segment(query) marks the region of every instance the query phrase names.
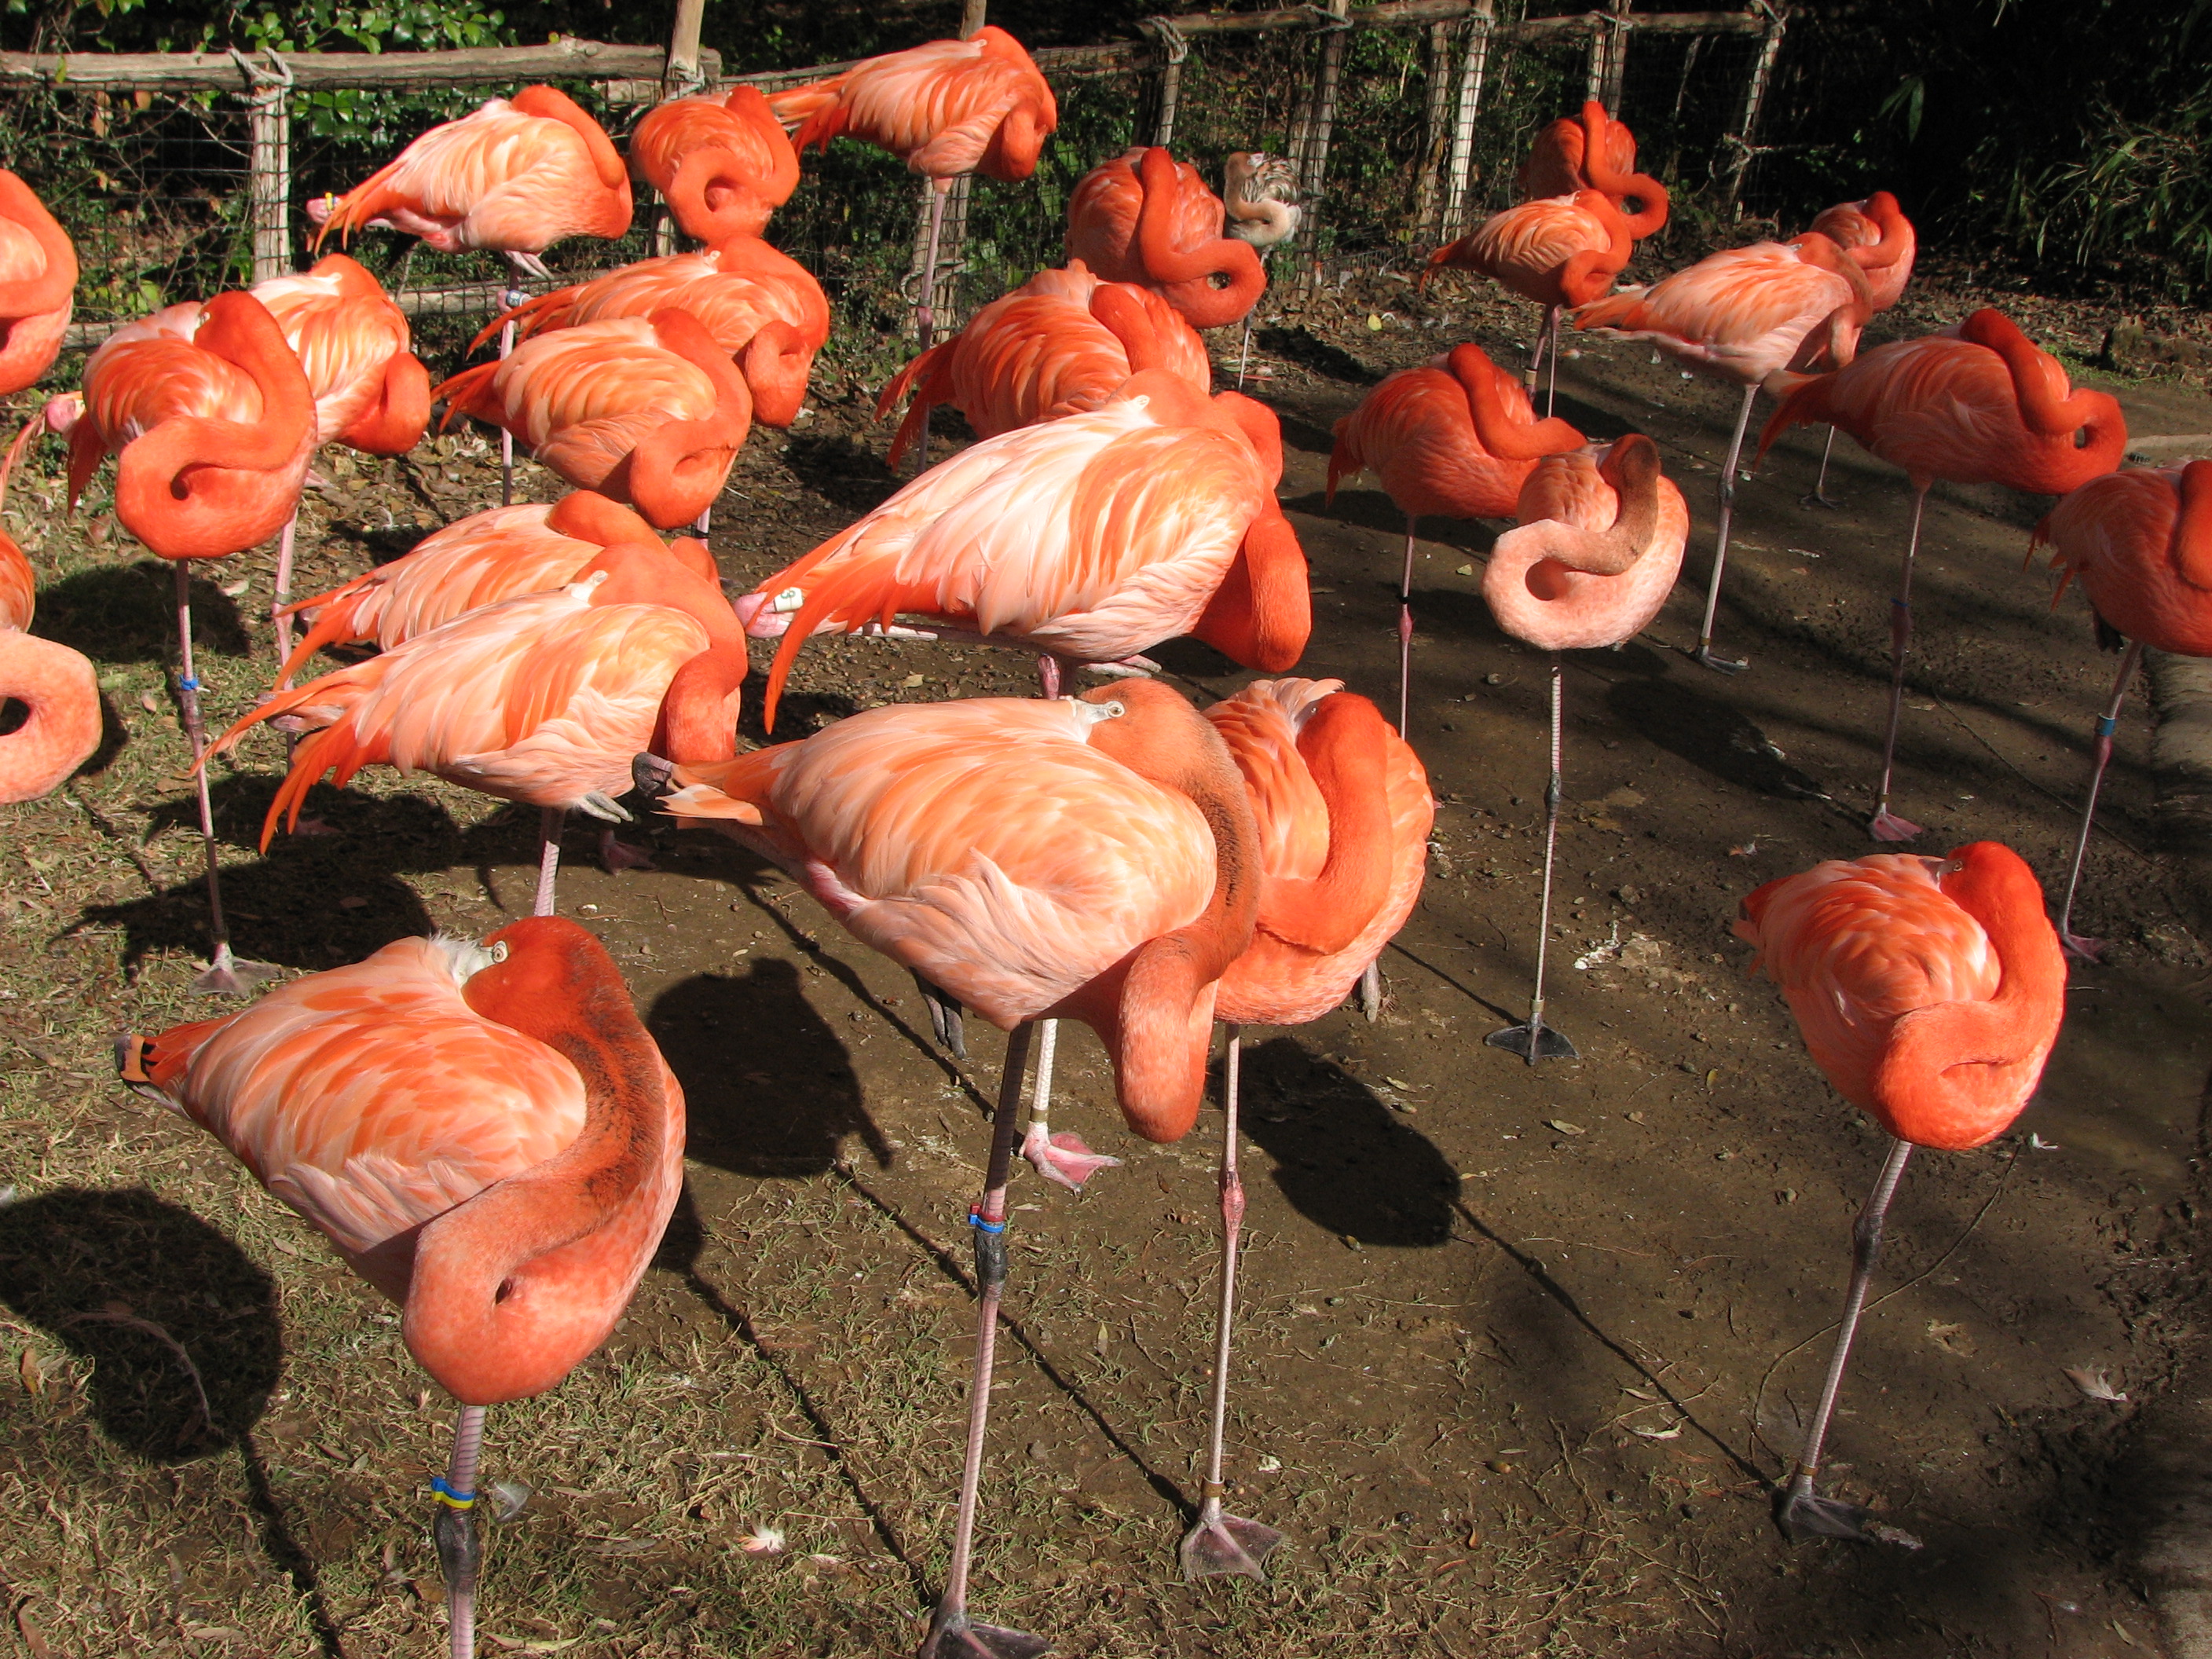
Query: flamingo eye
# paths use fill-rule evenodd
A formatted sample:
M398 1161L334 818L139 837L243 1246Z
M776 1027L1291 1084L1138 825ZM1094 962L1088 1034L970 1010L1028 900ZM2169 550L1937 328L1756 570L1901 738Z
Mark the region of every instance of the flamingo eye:
M489 952L492 964L496 965L503 963L507 959L510 953L510 947L504 940L490 945Z

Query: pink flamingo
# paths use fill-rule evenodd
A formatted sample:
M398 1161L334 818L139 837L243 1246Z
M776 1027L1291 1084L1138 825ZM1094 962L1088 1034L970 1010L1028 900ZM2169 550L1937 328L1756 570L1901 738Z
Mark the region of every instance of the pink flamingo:
M1890 191L1878 191L1865 200L1834 204L1814 217L1809 229L1828 236L1850 258L1859 263L1869 276L1872 312L1878 314L1896 304L1909 281L1917 256L1917 234ZM1814 490L1802 503L1833 508L1840 504L1825 495L1825 480L1836 432L1829 428Z
M772 212L787 200L799 182L799 156L765 96L757 87L739 86L723 97L694 96L665 101L647 112L631 136L629 154L646 179L661 193L684 234L714 245L735 236L760 237Z
M1175 161L1165 149L1138 147L1091 170L1070 197L1066 252L1104 280L1132 283L1155 289L1197 329L1223 326L1248 316L1267 284L1255 246L1244 237L1224 235L1225 207L1193 167Z
M360 963L286 982L243 1012L118 1043L123 1080L208 1129L273 1194L316 1228L353 1272L402 1307L401 1336L417 1363L461 1404L447 1472L432 1482L453 1659L471 1659L480 1549L473 1522L486 1407L549 1391L605 1341L623 1312L662 1236L681 1188L684 1099L605 949L583 928L556 917L517 921L477 944L445 937L396 940Z
M83 653L28 633L35 609L35 575L28 560L14 539L0 530L0 700L22 703L27 715L14 731L0 738L0 804L15 804L43 798L71 776L98 748L104 725L96 672ZM4 497L6 477L23 444L38 429L35 422L19 435L0 474L0 497Z
M79 270L72 240L32 190L15 174L0 168L0 395L9 395L33 386L55 362L66 335Z
M1641 204L1633 216L1633 235L1639 240L1656 234L1666 223L1669 208L1668 193L1656 179L1635 172L1638 144L1627 125L1610 116L1599 100L1587 100L1578 117L1557 118L1540 131L1515 179L1522 202L1571 195L1585 189L1602 189L1624 208L1632 198Z

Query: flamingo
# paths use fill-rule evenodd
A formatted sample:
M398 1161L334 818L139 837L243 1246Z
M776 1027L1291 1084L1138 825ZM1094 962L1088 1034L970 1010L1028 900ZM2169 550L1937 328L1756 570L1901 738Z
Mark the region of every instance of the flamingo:
M369 271L343 254L331 254L308 271L270 278L249 290L268 308L301 360L315 401L316 444L340 443L370 455L405 454L422 438L431 410L428 369L411 351L409 322ZM296 507L281 532L272 604L280 660L291 653L290 579L298 517Z
M398 157L342 198L328 195L307 204L317 252L333 229L347 242L358 228L385 227L417 236L441 253L480 249L500 252L509 268L505 305L520 304L523 275L550 276L540 256L552 243L576 234L618 239L630 228L633 208L628 170L602 128L567 95L547 85L524 88L511 100L492 98L468 116L433 127L410 143ZM502 504L512 499L512 441L502 436ZM500 354L506 356L513 337L502 334Z
M1747 663L1715 655L1711 641L1731 521L1738 459L1754 400L1762 386L1778 396L1790 387L1791 374L1849 364L1871 310L1871 292L1866 272L1823 234L1808 233L1791 241L1723 250L1649 287L1632 288L1579 308L1574 315L1575 326L1649 342L1692 370L1742 386L1743 398L1719 483L1718 532L1695 660L1724 674L1741 672Z
M1474 270L1543 307L1543 319L1530 349L1528 384L1532 393L1548 341L1553 367L1546 411L1550 416L1555 402L1558 323L1562 311L1593 301L1607 294L1633 252L1626 219L1609 196L1593 188L1570 195L1522 203L1493 216L1468 236L1439 248L1431 255L1419 281L1421 290L1438 270L1449 267Z
M2058 927L2062 945L2084 961L2098 959L2100 943L2072 934L2070 920L2101 781L2111 757L2117 720L2146 646L2180 655L2212 657L2212 461L2197 460L2178 468L2124 470L2094 478L2067 495L2036 529L2035 544L2051 544L2060 580L2053 605L2069 580L2078 577L2090 603L2101 640L2127 641L2106 711L2096 721L2093 768Z
M1133 283L1155 289L1197 329L1220 327L1247 316L1267 286L1259 256L1250 240L1224 234L1225 205L1206 186L1194 167L1176 161L1165 149L1137 147L1095 168L1079 183L1069 202L1066 252L1104 280ZM1226 284L1217 289L1211 278L1224 277Z
M1910 279L1917 255L1917 234L1891 192L1877 191L1867 199L1835 204L1815 216L1809 229L1826 235L1868 272L1872 313L1885 312L1896 303ZM1840 505L1825 494L1825 480L1836 432L1829 428L1814 490L1802 504L1833 507Z
M680 1086L634 1010L617 966L587 931L559 918L512 922L478 944L447 937L398 939L360 963L290 981L240 1013L118 1043L123 1080L208 1129L273 1194L321 1232L348 1267L402 1308L401 1336L417 1363L460 1403L449 1468L432 1486L453 1659L471 1659L480 1548L472 1520L486 1407L549 1391L605 1341L625 1310L666 1225L681 1188L685 1106Z
M736 603L754 636L783 635L769 676L764 709L771 726L783 686L806 635L819 629L880 629L899 612L927 616L936 634L957 633L1036 653L1048 696L1056 695L1061 663L1121 665L1158 641L1191 633L1246 665L1281 672L1302 653L1311 623L1304 556L1273 494L1280 473L1279 430L1271 412L1232 392L1208 399L1176 375L1158 369L1133 376L1103 408L991 437L947 459Z
M882 148L933 184L927 242L915 315L921 349L933 344L933 302L944 203L955 178L978 172L1004 182L1019 182L1033 175L1044 141L1057 126L1057 106L1051 88L1025 50L1005 30L988 25L965 39L939 40L861 61L835 76L769 95L770 108L793 134L799 152L841 135Z
M1570 1039L1544 1021L1545 965L1551 932L1550 904L1562 783L1563 650L1620 647L1647 625L1666 600L1679 572L1690 525L1680 490L1662 474L1656 443L1644 434L1630 434L1602 449L1552 455L1539 463L1520 492L1518 526L1498 538L1485 572L1482 593L1502 631L1550 653L1550 771L1547 791L1547 834L1534 986L1528 1021L1490 1034L1486 1042L1523 1056L1532 1066L1541 1058L1579 1058Z
M1768 883L1745 898L1735 931L1759 951L1753 968L1764 967L1788 1001L1810 1054L1839 1095L1875 1118L1893 1139L1880 1176L1854 1227L1853 1268L1838 1336L1811 1425L1788 1483L1776 1492L1776 1520L1788 1538L1863 1536L1866 1510L1814 1491L1826 1431L1881 1241L1884 1213L1915 1146L1963 1151L1984 1145L2009 1127L2034 1091L2063 1021L2065 965L2036 877L2015 852L1994 842L1959 846L1942 860L1892 854L1824 862L1808 872Z
M668 307L643 317L620 317L567 327L534 337L501 360L467 368L434 390L449 404L444 425L465 414L523 436L533 455L570 483L628 501L652 524L665 530L696 521L717 496L750 428L751 396L732 360L690 313Z
M1602 189L1621 204L1632 198L1640 204L1633 220L1633 234L1639 240L1656 234L1666 224L1669 210L1668 192L1656 179L1635 172L1638 143L1627 125L1611 116L1598 100L1586 100L1578 117L1557 118L1540 131L1515 179L1519 195L1523 202L1572 194L1587 188Z
M741 85L723 97L697 96L670 100L648 111L630 137L631 162L664 198L683 233L710 245L734 237L759 237L773 211L787 202L800 179L798 154L760 89Z
M43 798L74 774L100 745L103 723L96 672L87 657L70 647L29 633L35 610L35 578L32 565L13 538L0 530L0 700L23 704L27 715L15 730L0 738L0 804L15 804ZM23 444L38 428L35 422L26 427L8 456L9 470ZM5 472L0 471L0 495L4 495Z
M45 425L69 440L69 494L72 509L106 453L117 453L114 509L123 525L153 552L173 563L179 652L179 706L196 767L213 945L210 967L192 982L198 992L237 994L276 970L233 956L222 909L211 802L204 768L204 740L191 641L188 562L239 553L276 535L295 511L316 439L316 407L301 362L266 307L249 294L233 291L199 304L182 303L123 327L96 349L84 368L82 392L54 398L46 406Z
M1234 762L1216 729L1169 687L1139 679L1065 700L985 699L878 708L850 717L805 740L759 750L719 765L686 768L640 756L638 780L680 819L706 821L785 867L854 936L1010 1033L982 1198L969 1214L976 1231L977 1343L967 1454L948 1577L921 1656L1038 1655L1045 1644L1026 1633L970 1624L965 1600L981 1482L998 1314L1006 1273L1007 1189L1031 1021L1066 1017L1093 1026L1113 1060L1118 1098L1128 1127L1149 1140L1171 1143L1189 1132L1200 1109L1218 980L1253 940L1259 844L1252 809Z
M1264 275L1274 248L1293 237L1303 218L1296 165L1286 156L1251 151L1231 153L1224 161L1223 199L1227 234L1252 245L1259 253ZM1246 374L1255 307L1244 316L1237 387L1242 391Z
M276 695L226 731L208 752L220 754L258 723L284 717L307 729L265 818L259 846L265 851L282 817L296 824L308 790L327 771L341 787L363 765L380 763L432 774L487 794L540 807L540 857L535 914L552 913L562 814L574 808L611 825L630 817L612 797L629 787L630 756L654 741L681 758L709 762L730 756L746 662L744 636L720 591L654 543L610 546L566 587L518 596L464 614L378 655ZM602 849L611 866L638 860L617 848L608 829Z
M1420 517L1507 518L1516 514L1522 488L1542 456L1579 448L1585 440L1570 423L1555 416L1537 421L1529 398L1514 379L1498 368L1477 346L1466 343L1422 367L1395 373L1376 386L1352 414L1336 422L1325 500L1331 504L1341 480L1370 468L1407 518L1405 558L1401 586L1399 732L1407 730L1411 639L1410 586Z
M0 168L0 395L11 394L33 386L53 363L64 342L71 313L79 268L71 240L33 191L15 173Z
M911 392L914 400L893 441L887 460L895 471L914 438L926 432L930 407L945 402L958 409L981 438L1103 406L1132 374L1154 368L1176 374L1203 394L1210 388L1212 368L1204 343L1188 324L1155 292L1131 284L1103 282L1076 260L1066 268L1043 270L1018 288L979 310L961 332L915 357L884 388L876 404L879 420Z
M1911 586L1926 493L1938 477L1959 483L1994 483L2028 493L2063 495L2118 465L2127 443L2124 418L2117 400L2101 391L2070 388L2063 367L2033 345L2001 312L1985 307L1943 333L1877 347L1838 371L1805 381L1790 392L1761 433L1759 456L1790 427L1824 421L1848 433L1873 454L1905 468L1914 495L1912 526L1891 612L1892 684L1881 775L1869 831L1879 842L1909 841L1921 829L1889 811L1889 799L1911 628Z
M567 586L611 544L657 541L653 529L633 510L592 491L574 491L552 504L530 503L482 510L434 532L400 558L365 573L327 593L295 602L292 614L314 613L313 623L282 671L286 678L317 650L331 644L371 642L385 651L468 612L508 598ZM669 546L671 554L711 585L720 577L702 542L683 538Z
M641 260L592 281L532 298L494 322L471 343L471 351L482 346L494 330L512 323L522 338L580 324L618 318L644 318L666 307L689 312L736 362L753 399L753 417L765 425L787 429L800 412L815 356L827 338L830 324L828 301L811 272L757 237L735 235L701 252Z

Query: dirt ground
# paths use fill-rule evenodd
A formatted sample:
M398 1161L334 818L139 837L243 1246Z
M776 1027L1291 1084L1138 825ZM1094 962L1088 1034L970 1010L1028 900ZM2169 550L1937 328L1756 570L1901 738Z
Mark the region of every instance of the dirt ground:
M2130 1496L2111 1471L2191 1319L2199 1116L2212 1051L2205 954L2148 852L2148 712L2130 707L2078 920L2114 944L2106 965L2076 971L2052 1066L2019 1130L1976 1154L1917 1159L1895 1208L1877 1294L1835 1435L1835 1488L1911 1543L1785 1545L1767 1518L1824 1353L1878 1139L1806 1060L1778 998L1727 931L1738 899L1820 859L1869 851L1863 828L1887 684L1887 598L1908 499L1902 480L1839 445L1836 514L1805 507L1818 438L1797 434L1742 491L1720 638L1753 668L1723 680L1692 664L1716 477L1735 396L1652 362L1647 350L1583 342L1564 367L1560 410L1595 436L1650 432L1697 520L1684 582L1645 637L1568 670L1566 793L1551 1019L1583 1057L1531 1069L1481 1038L1526 1010L1543 801L1544 659L1501 636L1478 596L1494 526L1425 526L1415 605L1413 734L1440 801L1429 883L1413 920L1383 957L1389 1000L1379 1024L1345 1010L1297 1031L1249 1031L1244 1156L1251 1205L1232 1397L1231 1508L1286 1529L1268 1582L1183 1585L1173 1551L1197 1486L1212 1328L1218 1114L1181 1146L1154 1148L1117 1127L1103 1055L1070 1030L1055 1121L1127 1159L1078 1200L1018 1168L1009 1338L996 1395L978 1614L1049 1634L1072 1655L2135 1656L2155 1644L2124 1565ZM162 1117L109 1081L108 1042L208 1008L185 983L204 947L181 744L170 702L168 586L95 500L61 521L52 470L19 476L7 520L46 574L40 628L97 659L112 742L67 794L21 809L0 897L0 1557L15 1640L50 1654L426 1654L440 1648L427 1477L441 1463L448 1408L407 1360L393 1316L189 1126ZM962 1219L979 1183L1000 1042L975 1030L966 1069L933 1050L912 982L850 940L787 879L717 837L651 824L654 872L604 874L580 830L561 905L606 941L683 1082L692 1113L689 1192L631 1316L607 1350L549 1397L492 1414L492 1476L534 1489L492 1533L481 1615L486 1652L823 1656L910 1649L944 1569L971 1330ZM2055 887L2109 675L2077 596L2052 611L2041 569L2022 574L2030 512L1939 495L1930 503L1896 804L1936 851L1982 836L2017 847ZM316 793L326 832L252 851L282 750L259 736L218 787L241 952L295 970L345 962L431 926L483 933L527 907L533 817L435 783L369 775ZM1400 522L1367 480L1323 506L1329 425L1382 369L1472 337L1517 363L1531 319L1468 289L1441 286L1427 305L1385 277L1263 319L1255 388L1281 411L1285 501L1314 569L1316 634L1302 672L1389 695ZM884 432L833 374L790 439L757 433L716 513L714 550L746 586L883 497ZM332 488L312 504L301 591L404 550L424 528L497 499L480 438L457 437L394 465L332 463ZM882 702L1028 692L1024 659L941 645L815 642L778 736ZM248 708L270 667L265 554L200 574L193 594L218 715ZM2138 433L2212 433L2212 402L2199 392L2118 386ZM1158 653L1176 683L1202 699L1247 678L1189 644ZM1957 314L1956 297L1923 294L1901 330Z

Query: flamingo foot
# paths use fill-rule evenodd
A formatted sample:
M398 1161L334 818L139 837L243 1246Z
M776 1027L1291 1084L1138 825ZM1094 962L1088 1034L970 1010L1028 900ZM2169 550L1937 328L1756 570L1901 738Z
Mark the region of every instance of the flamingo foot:
M209 967L192 980L190 989L198 994L241 996L250 995L260 986L281 976L282 969L274 964L235 957L227 942L219 949Z
M2100 963L2109 942L2102 939L2075 935L2069 929L2061 928L2060 939L2064 953L2071 959L2089 963Z
M612 829L605 829L599 833L599 852L602 866L611 875L628 870L657 870L648 852L618 842Z
M1051 1650L1048 1640L1024 1632L971 1622L963 1609L948 1612L940 1607L918 1652L916 1659L1039 1659Z
M933 1041L955 1059L964 1062L968 1057L964 1042L963 1008L958 1000L917 973L914 975L915 984L928 1012Z
M1818 507L1833 511L1844 510L1846 504L1838 499L1830 496L1817 489L1800 498L1799 504L1805 507Z
M1264 1562L1269 1553L1285 1540L1285 1534L1264 1524L1221 1512L1218 1499L1209 1500L1198 1522L1182 1541L1179 1554L1185 1580L1194 1582L1204 1577L1239 1574L1264 1581Z
M1890 812L1885 805L1875 814L1869 824L1869 832L1873 839L1885 842L1902 842L1914 838L1923 833L1922 827Z
M1081 672L1101 678L1114 679L1151 677L1159 672L1160 665L1144 656L1133 656L1127 659L1106 662L1087 662L1080 665Z
M1045 1178L1079 1193L1087 1179L1101 1170L1121 1166L1121 1159L1091 1152L1079 1135L1067 1131L1048 1134L1043 1126L1032 1122L1022 1146L1022 1154Z
M1358 984L1358 1005L1366 1021L1371 1024L1379 1021L1382 1008L1383 996L1378 960L1369 963Z
M1793 1543L1814 1538L1832 1538L1863 1540L1871 1538L1866 1526L1871 1516L1868 1510L1836 1498L1790 1490L1778 1493L1774 1504L1774 1521L1785 1537Z
M1581 1057L1570 1039L1553 1027L1531 1021L1491 1032L1485 1040L1486 1045L1498 1047L1525 1059L1532 1066L1540 1060L1552 1059L1577 1060Z
M1699 665L1719 673L1732 676L1744 672L1748 666L1747 659L1729 659L1717 655L1711 649L1709 642L1703 642L1690 654Z

